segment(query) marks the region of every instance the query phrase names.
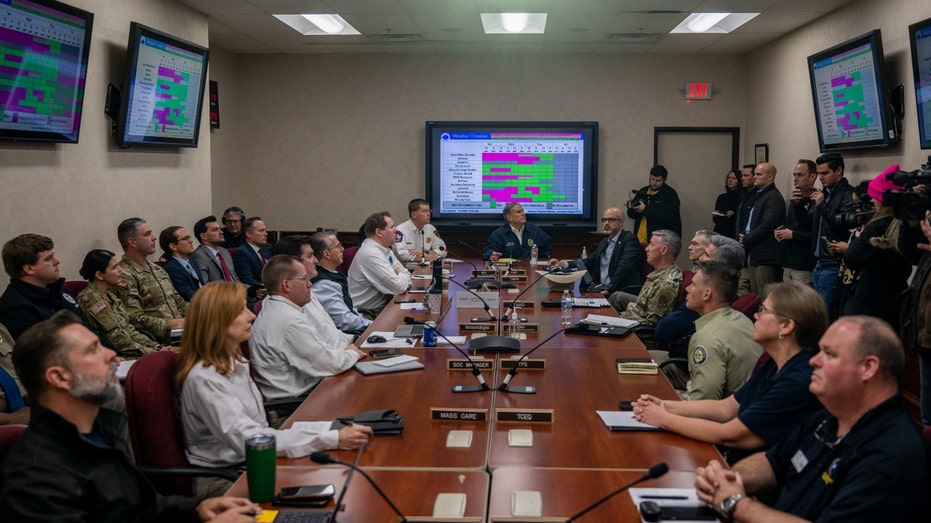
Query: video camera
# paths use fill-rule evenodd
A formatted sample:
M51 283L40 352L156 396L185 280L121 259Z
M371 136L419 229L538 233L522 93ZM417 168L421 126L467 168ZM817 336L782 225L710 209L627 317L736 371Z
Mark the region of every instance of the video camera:
M904 187L904 190L884 190L883 195L884 202L893 208L895 217L901 220L915 221L924 219L927 211L931 209L931 157L929 157L928 162L922 165L920 169L909 172L901 171L887 175L887 179L892 181L896 185ZM927 187L922 191L917 191L913 188L920 185Z

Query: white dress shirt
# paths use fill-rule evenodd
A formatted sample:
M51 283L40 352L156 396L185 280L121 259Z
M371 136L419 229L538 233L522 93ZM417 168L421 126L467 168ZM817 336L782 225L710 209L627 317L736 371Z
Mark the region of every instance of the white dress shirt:
M421 251L428 253L432 251L437 251L442 256L446 255L446 248L445 243L439 236L434 226L428 223L421 229L417 229L411 220L407 220L396 227L397 232L396 237L396 241L392 247L395 253L402 263L408 263L421 260L411 255L410 251Z
M331 430L318 434L294 429L276 430L268 427L260 393L250 377L248 363L234 362L234 372L227 376L219 374L214 366L205 367L200 362L192 368L183 385L181 395L181 416L185 438L185 453L191 465L215 468L241 465L245 460L245 438L259 434L275 434L278 455L293 458L306 456L316 451L334 449L338 447L339 431Z
M411 275L403 266L394 254L392 250L384 247L371 238L367 238L357 252L349 270L348 279L349 290L354 304L361 309L370 309L381 310L391 296L406 292L411 282ZM399 268L400 272L395 271Z
M316 299L301 308L283 296L272 295L265 299L262 310L253 324L251 338L249 342L255 379L264 396L269 399L291 398L307 394L324 377L338 374L352 368L360 356L357 352L346 349L353 337L338 330L330 317Z

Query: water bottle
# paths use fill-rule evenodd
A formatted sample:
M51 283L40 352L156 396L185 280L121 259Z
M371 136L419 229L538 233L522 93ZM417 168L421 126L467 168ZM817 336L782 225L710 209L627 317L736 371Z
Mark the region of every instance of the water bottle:
M585 246L582 247L581 255L581 259L585 260L588 256L587 250Z
M531 253L530 262L531 268L537 267L536 266L538 261L539 251L537 245L533 245L531 248Z
M573 299L568 290L565 289L561 300L561 322L564 327L572 326L572 315Z
M519 323L519 318L518 309L515 307L513 310L509 320L509 337L520 340Z

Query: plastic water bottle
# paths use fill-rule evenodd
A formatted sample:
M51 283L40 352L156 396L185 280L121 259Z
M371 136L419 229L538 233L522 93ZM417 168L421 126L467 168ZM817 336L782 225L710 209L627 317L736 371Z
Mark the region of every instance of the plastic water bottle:
M582 247L581 255L581 259L585 260L588 256L587 250L585 246Z
M568 290L564 290L561 301L561 322L564 327L572 326L572 315L573 299Z
M536 267L538 261L539 251L538 247L539 246L535 245L531 247L531 253L530 262L531 268Z
M509 320L509 337L520 340L519 321L519 314L516 306L513 310Z

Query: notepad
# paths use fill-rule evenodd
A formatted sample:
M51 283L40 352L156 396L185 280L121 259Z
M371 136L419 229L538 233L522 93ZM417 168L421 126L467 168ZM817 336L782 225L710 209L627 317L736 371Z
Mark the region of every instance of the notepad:
M661 431L661 428L638 421L633 413L629 411L595 411L607 427L612 431Z
M618 373L621 374L648 375L650 374L654 375L658 374L658 366L652 358L616 358Z

